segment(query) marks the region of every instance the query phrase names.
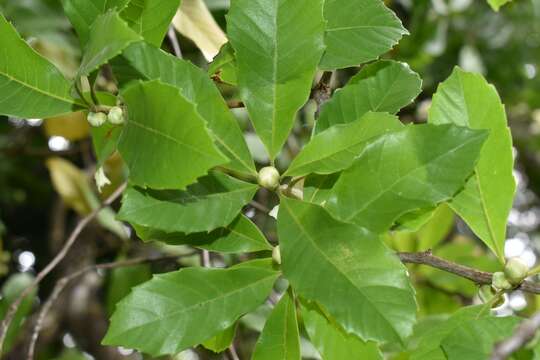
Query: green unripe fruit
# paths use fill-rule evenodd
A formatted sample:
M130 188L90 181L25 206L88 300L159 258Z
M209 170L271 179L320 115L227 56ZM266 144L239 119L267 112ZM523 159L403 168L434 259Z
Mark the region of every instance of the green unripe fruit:
M272 253L272 258L275 263L279 265L281 264L281 258L280 249L279 245L275 247L274 246Z
M508 281L513 285L519 285L526 278L528 274L529 268L520 258L515 257L509 259L506 264L504 269L504 273Z
M96 113L92 112L89 112L87 118L87 119L91 126L95 127L99 127L103 125L107 120L107 115L104 113L100 112Z
M266 189L274 191L279 187L280 183L280 175L277 169L274 167L268 166L270 167L265 167L260 170L258 174L258 181L259 185Z
M495 289L500 290L509 290L513 287L511 283L507 280L505 274L502 272L495 272L492 277L492 285Z
M124 123L124 117L123 110L119 107L118 106L111 108L109 111L108 117L108 121L112 124L116 125L120 125Z

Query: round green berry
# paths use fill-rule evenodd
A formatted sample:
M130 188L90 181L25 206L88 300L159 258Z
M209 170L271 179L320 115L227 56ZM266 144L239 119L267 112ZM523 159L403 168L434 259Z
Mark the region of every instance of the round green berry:
M281 258L280 249L279 245L275 247L274 246L272 253L272 258L275 263L279 265L281 264Z
M512 258L508 259L504 269L504 273L508 281L513 285L519 285L527 276L529 269L528 265L524 263L521 259L517 257Z
M108 117L108 121L112 124L116 125L120 125L124 123L124 116L122 108L115 106L109 110Z
M269 166L270 167L265 167L260 170L258 174L258 181L259 185L266 189L274 191L279 187L280 183L280 175L278 171L275 167Z
M512 288L512 284L508 281L504 273L502 272L495 272L492 277L492 285L495 289L500 290L508 290Z
M95 113L93 112L89 112L87 118L87 119L91 126L95 127L99 127L103 125L107 120L107 116L105 113L99 112Z

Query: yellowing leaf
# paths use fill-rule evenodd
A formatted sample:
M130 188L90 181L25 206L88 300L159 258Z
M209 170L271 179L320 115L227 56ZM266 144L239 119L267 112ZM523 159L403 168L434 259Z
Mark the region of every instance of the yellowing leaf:
M71 141L77 141L88 137L90 132L90 126L86 119L86 115L83 111L45 119L44 126L45 133L49 136L61 136Z
M89 179L84 172L65 159L56 157L46 160L46 166L48 167L53 185L65 203L82 216L88 214L99 206L100 202L90 186ZM97 217L98 222L105 228L122 238L126 238L127 235L121 223L115 220L116 213L109 207L100 211Z
M89 202L87 196L90 191L87 178L83 172L68 161L61 158L56 157L46 160L46 166L48 167L53 185L55 189L62 198L65 203L77 212L82 215L88 214L93 209Z
M227 39L224 33L215 21L207 7L202 0L183 0L179 10L173 20L173 26L184 36L192 40L202 52L206 60L210 62L218 54L220 49L227 41Z

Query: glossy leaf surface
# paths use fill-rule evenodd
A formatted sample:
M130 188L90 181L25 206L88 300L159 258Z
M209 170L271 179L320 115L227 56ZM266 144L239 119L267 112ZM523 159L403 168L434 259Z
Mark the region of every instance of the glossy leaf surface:
M121 13L122 18L127 21L130 27L143 37L145 41L156 46L160 46L172 20L180 4L181 0L131 0L126 8Z
M76 31L83 46L88 42L91 26L98 16L105 14L110 9L122 10L131 0L62 0L62 4L65 12Z
M416 306L413 289L409 282L406 269L399 260L380 240L377 236L355 225L341 222L335 219L321 206L282 197L278 219L278 231L281 253L283 274L289 281L295 292L309 300L316 301L342 326L347 333L354 334L365 340L400 342L412 332L412 327L415 321Z
M298 111L308 100L314 75L324 48L323 37L324 33L323 0L237 0L232 2L227 19L230 42L236 52L240 93L256 130L272 158L277 155L288 136Z
M311 173L322 174L330 174L348 168L365 147L367 140L388 132L399 130L403 126L397 117L384 113L370 113L364 115L357 120L347 124L336 125L317 135L306 145L293 161L284 175L287 176L303 176Z
M449 204L482 240L491 248L500 259L504 261L504 242L506 238L506 224L512 206L515 190L515 181L513 175L513 166L512 139L507 123L505 110L495 88L491 85L480 75L466 72L457 67L448 80L440 85L433 99L433 103L429 115L429 122L435 124L446 124L451 123L476 129L489 129L489 136L483 148L473 176L469 179L464 190Z
M327 22L325 37L326 50L320 64L321 69L330 70L354 66L373 60L390 50L401 38L404 34L408 34L395 14L385 6L381 0L326 0L324 7L324 17Z
M183 96L177 88L159 81L139 82L121 93L128 108L128 119L121 135L118 148L130 170L130 179L134 184L144 187L148 186L158 189L183 189L188 185L194 183L196 179L204 175L212 168L227 162L225 156L216 148L208 131L205 122L198 113L196 106Z
M257 189L256 185L238 180L218 172L213 172L207 176L200 178L198 182L188 187L186 191L178 190L154 190L135 187L130 188L125 192L121 208L118 217L133 224L169 233L176 232L188 233L210 231L228 225L236 218L242 207L252 199Z
M327 201L327 206L331 213L344 221L356 223L378 233L388 230L399 217L414 210L428 208L448 200L463 187L467 178L471 175L487 135L485 131L473 130L450 125L438 126L424 124L409 126L399 131L383 135L369 144L361 156L356 159L351 167L345 170L335 184Z
M138 43L132 45L124 51L123 56L131 68L142 77L149 80L158 79L163 82L177 87L185 98L197 105L197 111L206 122L218 147L231 161L227 167L240 172L253 174L255 170L254 164L240 129L236 120L229 110L219 91L205 72L188 62L177 58L145 43Z
M403 107L412 102L421 91L422 80L407 64L393 61L380 61L366 66L348 82L346 86L336 91L331 99L323 105L319 118L316 123L316 134L334 125L348 123L355 121L369 111L380 112L396 113Z
M205 341L202 346L214 352L215 353L219 353L224 351L232 345L236 331L237 324L235 324L230 327L220 332L216 335L210 339Z
M310 339L321 355L324 360L339 360L343 359L358 360L362 360L366 359L373 360L382 360L383 356L375 343L362 341L356 335L347 334L334 322L328 320L314 304L306 304L302 309L302 316L306 330Z
M254 252L272 249L265 237L256 225L244 215L240 215L229 224L208 233L204 232L190 234L180 233L167 233L162 231L135 226L138 236L147 241L151 240L164 242L171 245L189 245L213 251L225 253L237 253Z
M30 47L19 35L11 24L0 13L0 38L2 50L0 54L0 114L15 116L23 118L45 118L72 112L75 105L75 101L70 94L71 85L63 76L60 71Z
M475 319L467 321L458 328L456 328L447 336L442 340L441 345L443 350L446 355L448 360L460 360L464 359L471 360L484 360L489 358L492 353L495 343L500 341L512 335L515 328L520 321L518 317L512 316L506 317L488 317L481 319Z
M81 64L78 73L79 76L85 76L97 69L122 52L131 43L142 40L141 36L128 27L125 21L121 19L118 13L114 11L110 11L97 17L90 29L89 40L85 48Z
M275 359L292 360L301 360L300 347L300 340L298 328L295 301L290 290L284 294L279 302L275 306L267 320L263 330L259 337L253 353L252 360L271 360Z
M270 261L264 260L255 260L227 269L188 268L178 271L154 276L153 279L135 288L130 295L118 304L103 344L108 345L119 345L139 350L154 356L177 353L185 349L201 343L233 325L238 318L248 312L256 309L268 296L279 273L272 269Z
M441 345L442 341L455 330L460 328L469 321L477 319L483 319L486 315L485 311L481 313L482 307L481 305L477 306L465 307L457 311L444 321L443 321L436 325L432 325L429 331L427 331L420 336L417 346L411 351L410 356L411 360L445 360L447 359Z

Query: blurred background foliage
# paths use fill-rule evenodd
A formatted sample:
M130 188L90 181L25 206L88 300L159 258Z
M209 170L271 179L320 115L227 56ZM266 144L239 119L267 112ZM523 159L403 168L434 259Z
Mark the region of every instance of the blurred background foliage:
M404 122L425 122L431 98L438 84L448 77L455 65L481 73L497 88L505 104L514 139L518 191L508 227L506 256L520 256L530 265L536 265L540 247L540 91L540 0L514 0L495 12L482 0L395 0L384 2L397 13L410 33L387 57L406 62L424 79L423 92L414 104L404 109L400 115ZM0 280L1 284L0 317L15 296L56 253L79 217L91 211L124 180L125 170L120 156L114 155L103 165L112 183L99 194L93 181L96 164L88 124L80 112L63 117L50 119L0 118ZM89 274L66 290L48 316L40 336L38 359L142 359L141 355L126 349L106 348L98 345L107 325L108 316L117 301L127 294L131 287L148 279L152 272L169 271L178 267L199 265L199 256L192 256L182 260ZM49 296L57 279L87 265L131 257L162 253L181 254L191 251L183 247L144 245L132 235L129 229L115 221L113 208L109 208L83 234L68 258L21 308L8 338L7 359L21 359L39 305ZM71 26L63 12L60 0L0 0L0 10L35 49L50 60L68 77L73 77L80 60L81 48ZM386 237L389 246L401 251L433 250L437 256L488 271L497 270L497 263L460 220L443 204L426 225L414 231L396 231ZM412 272L418 296L420 316L419 331L425 323L437 321L461 306L479 301L475 285L463 279L427 267L415 267ZM224 39L197 1L183 0L194 7L186 10L176 27L183 56L202 67L208 67L207 58ZM241 360L248 357L270 307L264 304L256 313L247 315L237 328L235 341ZM279 159L279 164L283 169L308 139L314 119L315 104L309 103L299 115L300 120ZM516 312L525 316L540 307L538 298L518 292L511 293L499 310L500 314ZM243 109L233 109L246 132L246 139L255 158L263 166L267 160L263 146L253 133ZM246 208L246 215L254 219L272 241L276 242L274 221L254 208ZM206 4L219 25L225 29L225 17L229 4L229 0L206 0ZM175 359L224 358L202 349L177 355ZM342 87L358 68L339 71L334 77L333 87ZM108 75L98 78L101 91L116 92L115 84ZM265 192L260 192L256 200L270 210L277 200ZM223 266L236 261L233 257L212 256L214 266ZM239 99L231 86L220 85L224 96L232 102ZM305 340L304 357L320 358ZM406 352L387 349L396 358L407 358ZM162 48L173 51L172 43L166 38Z

